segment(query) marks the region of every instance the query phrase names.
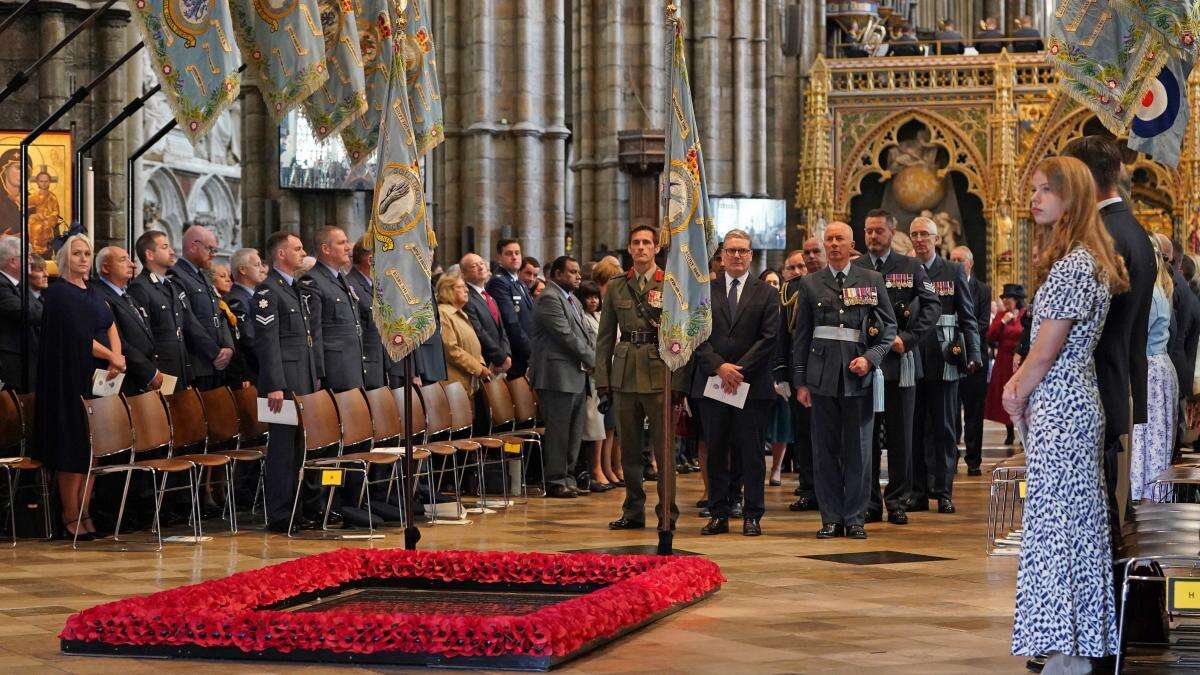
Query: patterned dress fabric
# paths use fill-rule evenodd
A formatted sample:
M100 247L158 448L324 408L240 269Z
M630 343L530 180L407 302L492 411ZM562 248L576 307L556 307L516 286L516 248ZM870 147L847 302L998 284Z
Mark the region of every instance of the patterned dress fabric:
M1173 450L1178 394L1177 375L1169 356L1165 353L1149 356L1147 400L1148 415L1147 423L1134 426L1132 449L1130 460L1130 497L1134 500L1149 499L1162 502L1167 490L1166 486L1154 486L1153 482L1158 475L1170 466Z
M1093 352L1103 328L1111 298L1108 288L1095 279L1096 261L1086 249L1077 248L1055 264L1035 299L1032 338L1035 342L1043 321L1057 319L1075 321L1055 362L1031 396L1026 409L1028 471L1022 543L1018 573L1012 652L1027 656L1057 652L1069 655L1099 657L1116 653L1117 635L1112 591L1112 558L1101 457L1104 421L1097 385Z

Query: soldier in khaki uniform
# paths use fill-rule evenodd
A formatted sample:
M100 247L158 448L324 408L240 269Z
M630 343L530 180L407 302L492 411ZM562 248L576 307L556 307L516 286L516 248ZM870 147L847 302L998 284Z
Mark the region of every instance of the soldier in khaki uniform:
M626 494L621 517L609 524L610 529L639 529L645 526L644 510L646 495L642 485L643 467L641 452L644 441L644 420L649 419L651 445L657 457L661 457L663 438L663 389L665 366L658 354L658 329L662 306L663 271L655 265L655 257L659 251L658 234L654 228L645 225L632 228L629 234L628 251L633 259L633 267L623 275L615 277L607 284L601 312L596 354L596 386L603 406L614 405L622 447L622 457ZM673 525L679 514L676 505L671 503L671 520ZM656 508L660 521L664 514ZM671 470L669 461L663 470Z

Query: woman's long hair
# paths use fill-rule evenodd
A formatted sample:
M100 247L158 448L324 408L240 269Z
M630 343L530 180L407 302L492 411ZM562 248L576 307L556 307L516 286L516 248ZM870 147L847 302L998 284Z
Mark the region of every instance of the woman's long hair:
M1052 191L1064 202L1066 208L1061 218L1052 226L1034 266L1036 284L1040 286L1045 280L1053 264L1067 255L1076 247L1082 247L1089 251L1097 262L1096 278L1115 294L1129 289L1129 279L1123 258L1115 251L1114 241L1103 225L1097 207L1096 193L1091 173L1085 164L1071 157L1050 157L1040 162L1035 170L1045 175Z
M1163 292L1168 299L1172 298L1174 284L1171 270L1167 261L1163 259L1162 249L1159 242L1158 236L1152 233L1148 237L1153 249L1155 257L1157 271L1156 284Z

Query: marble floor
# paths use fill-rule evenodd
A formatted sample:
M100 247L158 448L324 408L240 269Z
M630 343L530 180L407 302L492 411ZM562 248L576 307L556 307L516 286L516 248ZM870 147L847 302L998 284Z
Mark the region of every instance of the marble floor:
M957 514L915 513L908 526L871 525L867 541L814 539L820 521L816 513L788 513L795 479L767 491L768 514L763 521L764 536L755 539L733 534L702 538L694 504L702 492L698 473L680 477L680 504L685 506L675 547L713 558L729 580L715 596L566 666L559 672L791 673L795 672L906 673L1024 672L1023 660L1009 655L1016 558L988 558L984 549L986 478L968 478L963 467L956 482ZM342 546L402 546L402 533L392 530L382 542L303 542L248 529L234 538L219 532L204 545L170 544L162 553L117 551L103 541L84 545L77 552L65 543L21 542L17 548L0 550L0 672L167 672L202 668L207 672L285 672L298 666L227 662L190 662L73 657L59 653L56 635L70 612L103 602L212 578ZM619 514L622 490L571 500L535 499L500 513L475 517L470 526L423 527L422 548L563 551L654 543L654 531L610 533L605 523ZM935 557L917 562L858 564L811 558L820 554L891 551ZM1004 454L999 448L990 448L984 469ZM1000 442L1003 429L988 429L988 441Z

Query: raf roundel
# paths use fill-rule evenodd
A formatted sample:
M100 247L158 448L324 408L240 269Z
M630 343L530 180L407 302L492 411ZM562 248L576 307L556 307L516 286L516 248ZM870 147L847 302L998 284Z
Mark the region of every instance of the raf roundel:
M1149 85L1140 102L1141 106L1136 114L1131 126L1132 133L1143 138L1150 138L1166 132L1173 127L1180 111L1182 94L1179 81L1169 67L1163 67L1157 77Z

